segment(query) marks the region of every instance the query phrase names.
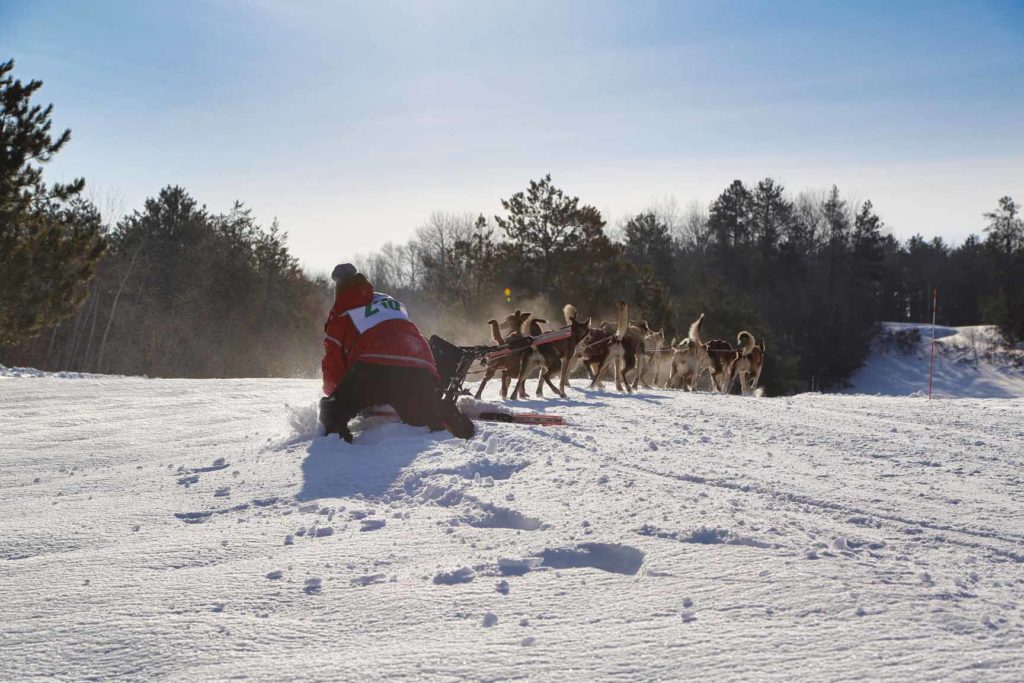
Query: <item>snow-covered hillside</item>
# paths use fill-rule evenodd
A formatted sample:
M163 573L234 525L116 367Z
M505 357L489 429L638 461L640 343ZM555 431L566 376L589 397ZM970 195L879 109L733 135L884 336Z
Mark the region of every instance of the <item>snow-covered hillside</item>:
M948 400L812 394L774 400L650 390L633 397L573 390L569 399L527 404L564 414L573 424L563 428L486 425L470 443L375 418L358 426L355 445L313 435L316 381L275 380L202 381L40 376L0 377L0 678L225 680L535 679L544 680L1022 680L1024 670L1024 400Z
M1008 349L994 326L940 327L935 330L936 348L933 396L940 398L966 397L989 398L1024 397L1024 350ZM922 393L927 395L932 330L930 326L907 323L885 323L867 362L851 379L849 393L860 393L904 396Z

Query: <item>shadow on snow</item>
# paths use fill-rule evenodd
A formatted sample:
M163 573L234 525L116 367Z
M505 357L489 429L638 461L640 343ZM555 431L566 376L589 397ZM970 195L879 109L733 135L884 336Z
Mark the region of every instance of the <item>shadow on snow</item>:
M413 427L399 423L382 420L365 420L361 424L353 423L353 431L357 431L353 444L348 444L335 435L314 438L306 449L307 455L302 464L303 485L295 499L302 501L319 499L361 496L372 499L380 498L392 487L403 471L423 452L439 441L454 438L447 432L430 432L424 427Z

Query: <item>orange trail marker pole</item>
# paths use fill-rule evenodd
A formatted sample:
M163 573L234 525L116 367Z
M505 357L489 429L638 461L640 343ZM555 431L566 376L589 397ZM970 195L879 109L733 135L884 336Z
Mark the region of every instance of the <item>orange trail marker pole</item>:
M932 399L933 387L933 378L935 354L935 333L937 302L937 289L933 289L933 300L931 346L930 358L929 379L929 388L928 395L930 401Z

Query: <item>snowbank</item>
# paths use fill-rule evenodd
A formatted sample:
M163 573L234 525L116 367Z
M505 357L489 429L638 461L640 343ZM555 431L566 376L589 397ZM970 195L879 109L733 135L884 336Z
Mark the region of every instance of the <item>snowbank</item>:
M1024 350L1008 348L994 326L944 327L939 325L936 329L936 351L933 396L937 398L971 397L976 398L1003 398L1024 397ZM897 396L927 396L931 338L931 326L905 323L885 323L866 364L852 377L846 393L855 393Z

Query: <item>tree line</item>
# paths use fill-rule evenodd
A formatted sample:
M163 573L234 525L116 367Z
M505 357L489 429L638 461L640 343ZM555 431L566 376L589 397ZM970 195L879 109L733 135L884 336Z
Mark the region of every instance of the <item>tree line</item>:
M956 246L916 236L902 243L887 230L871 202L850 202L834 186L828 191L791 193L770 177L751 184L735 180L707 207L653 206L610 228L598 209L541 177L502 201L495 215L434 213L407 243L387 246L357 262L378 288L404 300L423 330L466 342L486 341L486 319L526 307L556 323L562 303L574 303L584 315L611 318L618 299L630 301L636 316L679 337L699 313L706 312L706 335L732 339L741 328L768 342L765 378L770 393L789 393L841 385L864 360L880 320L928 320L932 289L940 290L939 321L946 324L995 323L1013 343L1024 339L1024 231L1017 203L1004 196L985 217L985 233ZM0 69L0 362L52 369L183 377L308 376L317 372L322 323L331 301L330 283L305 273L290 253L279 225L261 226L241 203L221 214L209 212L183 188L168 186L126 217L107 221L83 193L84 181L46 186L40 169L70 140L70 131L52 132L51 109L30 102L41 83L16 81L8 61Z
M483 334L483 321L509 308L527 307L554 321L561 304L571 302L585 314L611 318L615 302L622 298L633 304L636 316L670 335L683 336L691 320L706 312L705 333L730 340L743 328L768 341L765 377L770 393L785 393L838 387L863 363L881 321L928 321L933 289L941 292L938 322L951 325L994 323L1014 343L1024 339L1024 228L1017 203L1004 196L986 216L985 237L973 235L954 248L939 237L929 240L917 235L902 243L888 231L871 201L851 202L834 185L826 192L803 191L794 196L770 177L751 184L734 180L706 209L694 204L681 212L674 204L644 210L610 229L598 209L563 191L546 175L501 202L502 212L493 216L435 213L405 245L390 245L362 259L360 266L378 286L427 308L441 329L457 329L459 320L471 321L471 329ZM503 297L505 287L514 293L509 303Z
M42 168L70 139L70 131L52 132L52 107L32 103L41 82L14 79L12 60L0 65L0 362L48 369L175 377L306 376L317 371L321 319L330 303L327 282L307 276L287 248L284 234L276 223L262 227L241 203L222 215L211 213L180 187L166 187L140 209L116 221L104 221L98 208L83 195L84 180L50 187L43 182Z

